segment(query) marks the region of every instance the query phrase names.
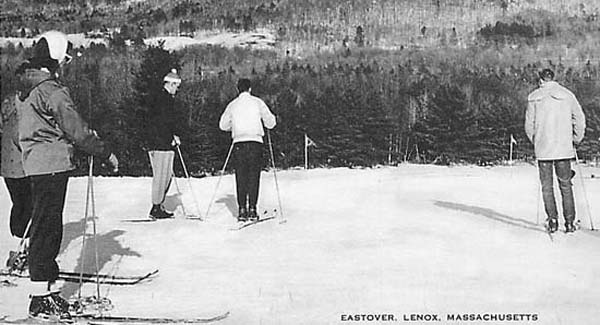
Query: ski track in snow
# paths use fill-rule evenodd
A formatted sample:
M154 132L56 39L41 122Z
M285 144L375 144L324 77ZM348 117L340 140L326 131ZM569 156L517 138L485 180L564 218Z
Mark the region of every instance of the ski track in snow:
M600 248L600 232L589 232L589 218L579 177L574 180L576 204L582 230L572 234L556 233L552 242L541 226L544 219L536 168L529 165L486 168L470 166L444 167L425 165L403 165L370 169L327 169L278 171L278 178L286 223L280 224L278 218L237 231L229 230L236 224L232 214L236 212L233 175L223 176L209 216L203 221L185 219L179 202L184 202L186 214L198 214L187 180L178 179L181 196L172 187L165 206L176 211L176 219L145 223L123 222L127 219L144 218L150 209L150 177L94 177L100 269L103 273L136 275L159 269L159 275L135 286L101 286L101 294L113 300L115 315L162 317L208 317L230 311L230 316L219 324L339 324L342 314L394 314L400 322L404 314L439 314L443 321L448 313L534 313L539 315L538 324L594 324L600 319ZM70 178L64 216L65 231L59 262L62 270L94 272L94 251L91 236L82 258L81 248L87 177ZM26 317L30 284L29 279L17 279L18 287L0 287L0 315L15 319ZM4 258L18 246L18 240L10 237L8 227L10 200L3 184L0 188L0 257ZM588 176L600 174L600 168L584 167L585 187L593 216L599 216L600 179ZM207 177L191 181L203 218L219 177ZM260 208L273 209L279 207L272 172L262 172ZM79 291L78 283L65 283L62 293L75 298ZM82 295L94 295L96 284L83 284ZM92 232L92 223L88 221L88 234ZM600 218L595 217L595 226L600 226Z

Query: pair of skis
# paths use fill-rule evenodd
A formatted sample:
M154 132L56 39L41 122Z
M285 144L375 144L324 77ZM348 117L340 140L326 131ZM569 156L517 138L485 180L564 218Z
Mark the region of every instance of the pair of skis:
M277 217L277 209L274 209L274 210L270 212L267 210L263 211L262 215L258 216L258 218L254 220L242 221L238 221L238 222L236 226L230 229L230 230L234 231L238 231L243 229L257 224L260 223L274 219Z
M110 285L134 285L139 283L152 277L157 274L158 274L159 270L157 269L142 275L129 276L125 275L120 275L98 274L99 275L85 273L83 274L75 272L59 272L59 279L69 282L78 282L82 279L82 282L91 283L96 282L97 277L100 283Z
M84 273L60 271L58 277L59 280L76 283L78 282L93 283L98 279L100 283L110 285L135 285L156 275L160 271L156 270L140 275L129 276L125 275L120 275L98 274ZM21 278L27 278L30 276L17 272L12 272L9 270L0 270L0 276L11 276Z
M4 324L80 324L99 325L119 323L122 324L196 324L217 322L228 317L230 313L225 311L225 313L210 317L179 318L159 317L144 317L128 316L106 315L80 314L71 315L71 320L47 319L40 319L31 317L23 319L10 320L0 318L0 322Z
M86 320L89 325L101 325L115 323L136 324L195 324L216 322L224 319L228 317L230 313L226 311L225 313L211 317L185 318L174 318L152 317L143 317L121 316L112 316L107 315L97 316L92 315L86 316L75 316L76 319Z
M254 220L239 222L232 228L229 230L237 231L251 226L260 223L271 220L277 218L278 214L276 208L270 212L266 210L262 213L262 215L258 218ZM150 219L152 218L144 219L128 219L122 221L124 222L138 223L142 223L155 222L161 220L172 220L176 218L172 217L171 218L157 219ZM196 216L191 215L186 217L186 219L191 220L204 220Z
M170 217L164 218L150 218L152 217L145 218L135 219L137 218L121 220L123 221L121 222L138 223L144 223L155 222L165 220L171 220L180 219L173 216ZM197 215L190 214L186 214L184 219L191 220L195 220L204 221L204 218L201 217Z

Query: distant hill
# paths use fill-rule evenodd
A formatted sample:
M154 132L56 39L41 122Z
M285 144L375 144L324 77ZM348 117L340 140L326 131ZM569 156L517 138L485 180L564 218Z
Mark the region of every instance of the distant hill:
M155 0L123 1L119 0L97 1L58 0L50 2L38 0L3 0L0 7L2 24L0 35L6 37L30 37L47 29L60 29L70 34L81 33L96 35L120 33L125 38L149 38L159 36L194 36L200 31L248 32L259 29L272 31L279 41L295 52L310 50L322 51L346 47L371 47L395 49L410 47L429 47L449 44L462 47L478 42L482 35L488 38L511 36L538 38L561 34L584 33L590 30L598 30L600 2L596 0L447 0L371 0L367 1L321 0L293 1L287 0L181 0L177 1Z

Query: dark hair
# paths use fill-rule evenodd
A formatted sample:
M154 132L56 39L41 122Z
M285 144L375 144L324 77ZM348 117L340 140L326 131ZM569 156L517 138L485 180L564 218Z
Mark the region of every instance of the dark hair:
M542 80L546 81L550 81L554 80L555 75L553 71L550 69L543 69L543 70L539 72L539 76Z
M237 84L237 88L240 93L243 92L248 91L251 87L251 82L250 80L245 78L240 78Z

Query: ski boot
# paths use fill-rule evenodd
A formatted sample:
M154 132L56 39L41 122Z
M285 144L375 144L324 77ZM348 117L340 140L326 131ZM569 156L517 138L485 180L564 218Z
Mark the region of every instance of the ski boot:
M58 293L48 293L43 295L30 295L29 314L30 317L38 320L65 323L72 322L72 318L69 312L69 303L61 297Z
M153 206L148 216L152 219L165 219L172 218L174 214L164 211L160 205L153 205Z
M556 232L558 229L558 222L556 218L548 218L546 221L545 227L547 232L552 233Z
M576 227L573 222L572 220L567 220L565 223L565 233L571 233L576 231Z
M237 218L238 222L244 222L248 221L248 216L249 214L246 208L239 208L239 213Z
M52 292L51 291L50 296L54 302L58 307L61 313L67 313L68 315L71 306L69 302L61 296L60 297L60 292L56 291L57 292Z
M248 214L248 221L253 222L258 221L259 218L257 212L256 208L254 207L255 208L250 208Z

